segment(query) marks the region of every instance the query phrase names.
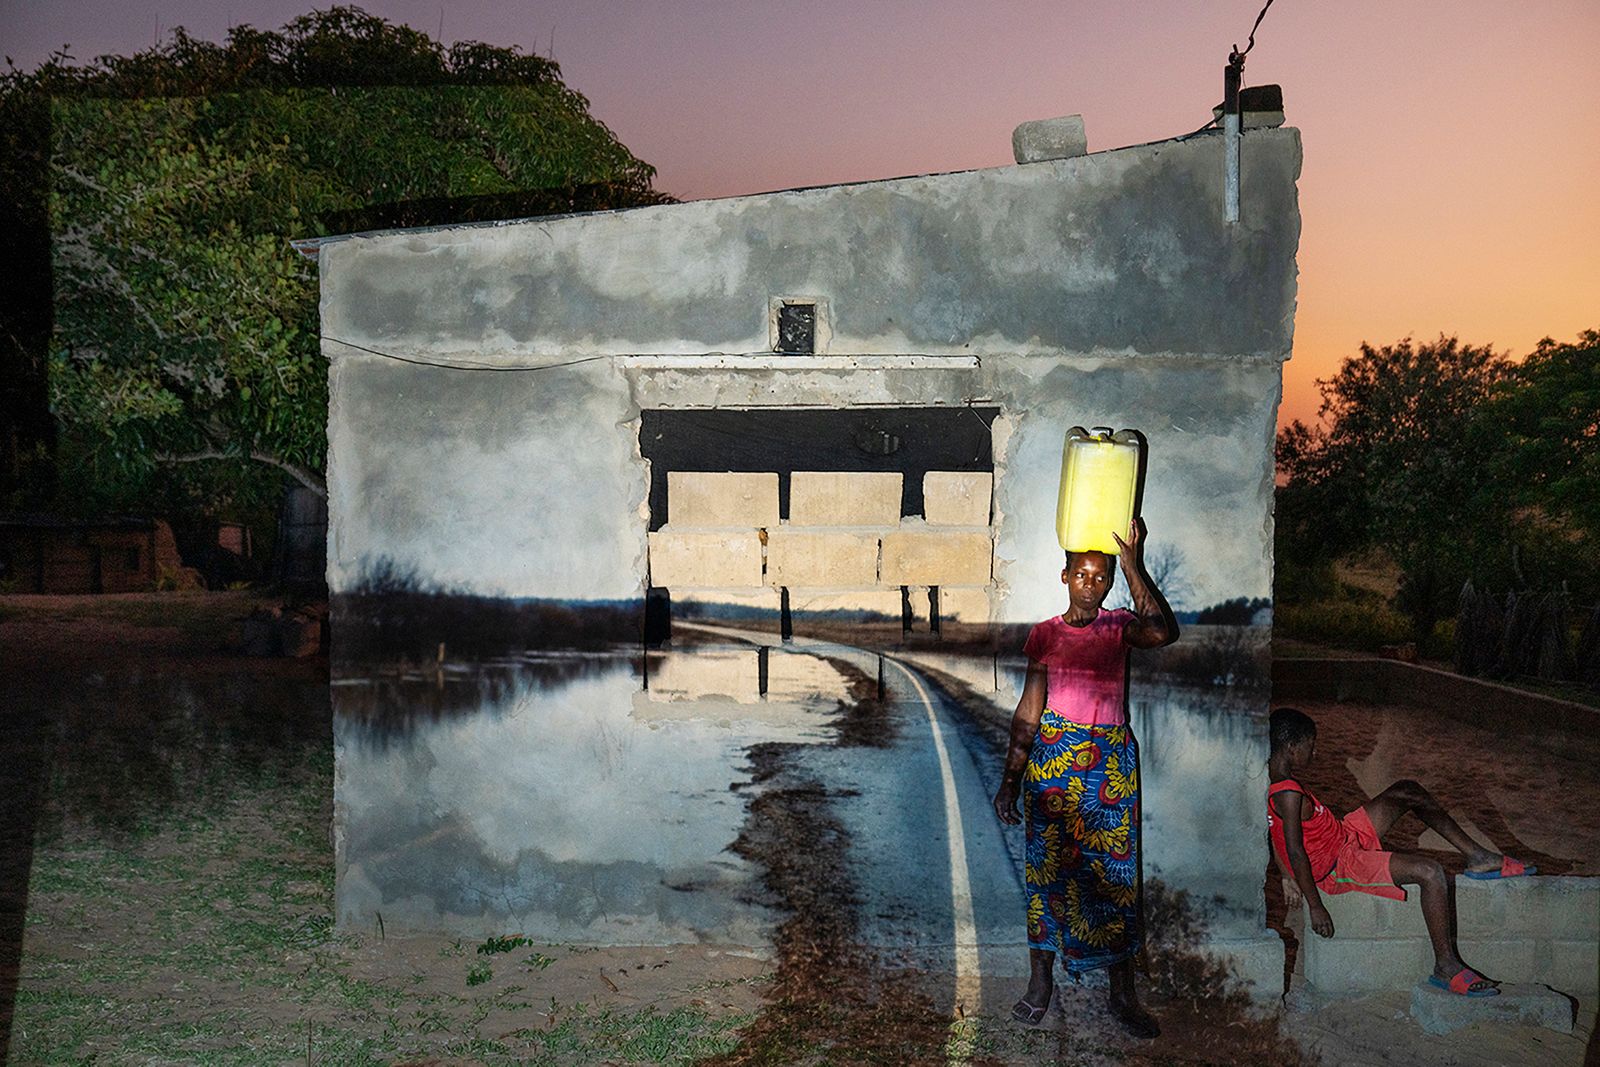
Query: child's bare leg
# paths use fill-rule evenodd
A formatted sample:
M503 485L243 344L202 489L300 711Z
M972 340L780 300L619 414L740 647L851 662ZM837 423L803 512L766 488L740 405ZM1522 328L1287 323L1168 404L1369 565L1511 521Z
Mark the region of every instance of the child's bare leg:
M1405 812L1413 812L1427 825L1466 857L1470 870L1492 870L1500 868L1501 854L1485 848L1468 835L1431 794L1419 783L1413 780L1403 780L1395 783L1365 804L1363 808L1381 838Z
M1413 853L1398 852L1391 855L1390 870L1395 885L1417 885L1420 890L1422 911L1436 960L1434 974L1446 983L1466 967L1450 937L1450 911L1448 878L1438 861ZM1470 985L1473 990L1492 987L1498 983L1485 979Z

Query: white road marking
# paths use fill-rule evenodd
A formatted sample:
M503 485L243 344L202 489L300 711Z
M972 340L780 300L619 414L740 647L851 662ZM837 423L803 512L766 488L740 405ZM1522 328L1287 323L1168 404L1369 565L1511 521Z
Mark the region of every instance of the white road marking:
M954 950L956 999L955 1012L958 1016L975 1014L981 1007L981 978L974 911L963 821L957 795L952 766L932 702L916 675L895 658L884 657L904 673L924 705L940 767L947 825L954 934Z

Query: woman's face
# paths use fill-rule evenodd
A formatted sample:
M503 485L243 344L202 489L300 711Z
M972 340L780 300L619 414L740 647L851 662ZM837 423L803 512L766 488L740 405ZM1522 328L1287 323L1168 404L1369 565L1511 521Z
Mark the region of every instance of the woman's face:
M1115 573L1110 556L1096 550L1070 554L1062 573L1062 582L1067 588L1073 607L1082 610L1099 609L1114 585Z

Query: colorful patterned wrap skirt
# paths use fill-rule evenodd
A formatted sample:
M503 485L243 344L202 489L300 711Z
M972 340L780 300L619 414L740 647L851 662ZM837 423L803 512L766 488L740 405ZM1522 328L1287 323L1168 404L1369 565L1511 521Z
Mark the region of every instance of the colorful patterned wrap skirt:
M1068 972L1081 972L1112 965L1137 953L1142 940L1138 895L1139 786L1137 746L1129 726L1091 726L1073 722L1046 708L1025 771L1024 803L1026 828L1025 869L1029 947L1054 952Z

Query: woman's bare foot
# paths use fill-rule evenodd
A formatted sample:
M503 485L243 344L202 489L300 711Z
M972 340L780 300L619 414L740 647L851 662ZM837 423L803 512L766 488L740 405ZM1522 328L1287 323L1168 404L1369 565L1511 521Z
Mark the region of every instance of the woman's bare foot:
M1467 870L1477 872L1500 871L1504 856L1499 853L1479 848L1467 856Z
M1054 953L1036 949L1030 949L1030 981L1025 993L1012 1009L1012 1018L1029 1026L1037 1026L1047 1011L1054 991Z
M1112 1015L1131 1036L1146 1040L1153 1039L1161 1033L1159 1022L1135 999L1129 999L1113 995L1108 1000L1108 1007Z

